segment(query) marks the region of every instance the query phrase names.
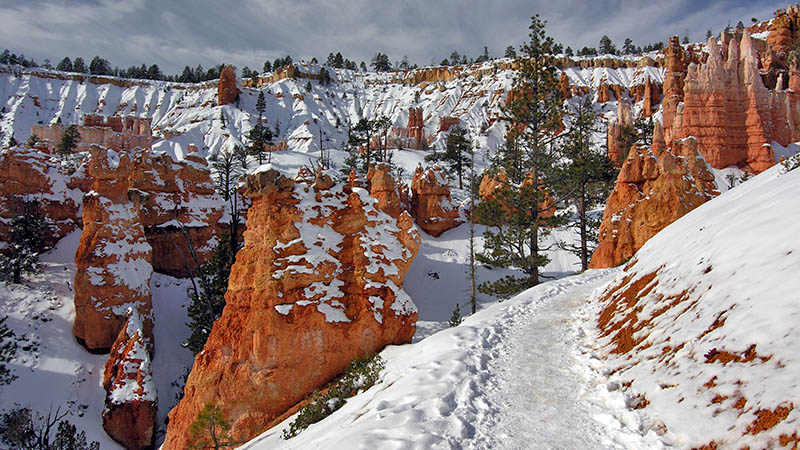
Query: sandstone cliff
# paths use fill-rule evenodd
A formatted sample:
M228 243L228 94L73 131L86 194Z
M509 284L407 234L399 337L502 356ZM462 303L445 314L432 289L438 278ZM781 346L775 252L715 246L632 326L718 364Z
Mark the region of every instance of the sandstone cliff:
M378 209L375 200L362 188L337 184L326 190L302 181L296 182L271 169L247 177L247 195L254 199L248 215L244 247L238 254L232 270L223 315L215 324L203 351L198 355L187 381L184 399L172 410L164 449L185 449L188 437L188 427L206 402L218 405L231 424L234 439L249 439L266 429L277 417L342 370L351 359L381 350L385 345L410 342L415 330L416 308L402 288L402 282L418 249L420 238L408 214L403 211L397 220Z
M440 168L434 165L431 169L423 169L420 165L415 171L411 186L411 197L410 201L411 213L417 225L430 235L436 237L448 230L454 228L463 222L460 218L458 207L451 201L450 190L446 177Z
M156 389L152 376L153 336L148 330L152 330L152 317L142 316L132 307L126 313L127 319L112 347L103 375L103 386L106 391L105 406L103 413L103 427L110 436L129 450L142 450L151 446L157 415L157 406Z
M599 245L592 256L590 268L614 267L626 261L653 236L668 225L698 206L719 194L716 189L713 175L698 151L696 139L688 138L674 142L673 147L657 155L651 149L644 147L632 148L620 171L616 184L607 202L598 234Z

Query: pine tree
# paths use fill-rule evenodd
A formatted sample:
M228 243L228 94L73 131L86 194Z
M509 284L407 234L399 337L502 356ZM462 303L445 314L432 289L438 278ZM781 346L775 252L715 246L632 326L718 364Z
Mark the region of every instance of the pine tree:
M7 364L13 361L17 355L19 347L15 333L6 325L7 315L0 318L0 386L9 384L18 377L7 367Z
M545 34L545 22L537 15L531 18L529 41L521 49L526 57L520 59L520 66L501 118L509 123L509 131L505 147L498 150L492 162L492 170L504 169L509 181L498 189L492 198L482 201L475 211L483 222L497 224L485 232L484 252L477 255L479 261L487 265L505 267L512 266L522 270L524 277L509 276L497 282L482 284L479 289L486 293L505 296L538 284L540 280L540 267L549 262L539 241L549 232L547 226L555 224L555 218L544 214L550 207L548 203L547 183L555 173L555 162L559 156L556 152L558 134L562 126L563 99L552 53L553 39Z
M57 70L67 72L72 72L73 70L73 64L69 57L65 57L57 64L56 69Z
M517 55L516 51L512 45L509 45L506 49L504 55L505 58L515 58L518 56Z
M597 126L598 118L593 109L591 98L587 96L574 108L572 124L566 135L566 144L562 147L566 162L561 166L556 180L555 189L559 191L560 197L572 204L576 212L567 225L578 230L579 243L562 243L562 247L579 257L582 271L588 269L589 259L596 245L597 233L600 223L599 217L590 217L589 210L605 201L616 179L617 173L607 155L593 144L593 135L600 132Z
M710 39L713 35L712 29L711 28L707 29L706 38L706 39Z
M85 73L87 72L87 68L84 61L81 57L76 57L73 61L73 68L74 72L81 73Z
M58 155L65 156L72 154L77 147L77 145L81 138L76 124L72 124L65 129L57 148Z
M266 60L264 63L262 70L264 73L268 73L272 71L272 65L269 60Z
M262 118L266 108L266 103L264 93L263 91L260 91L258 96L257 98L256 107L255 105L256 110L259 114L259 123L261 118Z
M10 282L18 284L22 282L22 274L26 272L37 272L39 268L39 255L47 249L46 242L52 226L47 218L42 215L39 203L34 200L25 200L18 203L16 207L16 214L10 223L10 241L9 246L0 257L0 273Z
M265 151L265 145L272 145L272 132L268 127L263 125L260 118L259 119L255 126L251 128L247 135L248 145L246 148L246 153L257 158L260 166L263 162L263 155Z
M216 450L227 448L235 448L241 444L232 440L229 432L230 426L224 417L219 407L206 403L196 417L194 422L189 426L190 438L189 450L211 449Z
M633 44L633 43L632 39L628 38L626 38L624 42L622 52L627 55L635 53L636 48Z
M357 123L350 131L349 144L353 147L350 152L355 152L353 157L362 159L363 163L356 169L362 173L366 173L372 161L371 156L372 152L370 143L375 132L375 126L374 122L366 118L362 118ZM360 152L362 144L364 148L364 153Z
M373 57L371 61L371 67L377 72L386 72L391 70L391 64L388 55L378 52Z
M199 353L203 348L215 322L221 315L226 303L224 296L227 290L231 268L235 259L235 254L231 248L230 241L231 237L228 233L224 233L216 244L213 255L210 260L197 269L197 277L192 279L193 283L187 290L190 301L187 312L190 321L187 325L192 333L183 345L195 354Z
M440 162L444 164L449 173L455 173L458 179L459 189L463 189L463 176L471 161L472 147L468 137L466 129L456 126L448 133L445 152L441 153L434 153L426 156L425 160L431 162Z
M606 34L600 40L599 46L599 50L601 54L616 54L616 49L611 40Z

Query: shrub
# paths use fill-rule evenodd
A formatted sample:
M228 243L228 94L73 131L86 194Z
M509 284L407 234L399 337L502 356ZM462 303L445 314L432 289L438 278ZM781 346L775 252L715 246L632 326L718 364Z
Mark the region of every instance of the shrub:
M386 365L378 353L355 359L350 362L341 376L331 384L327 391L321 393L315 390L308 398L306 403L299 409L297 417L283 433L283 438L287 440L297 435L309 426L324 419L343 406L347 399L372 386L379 380L380 373Z

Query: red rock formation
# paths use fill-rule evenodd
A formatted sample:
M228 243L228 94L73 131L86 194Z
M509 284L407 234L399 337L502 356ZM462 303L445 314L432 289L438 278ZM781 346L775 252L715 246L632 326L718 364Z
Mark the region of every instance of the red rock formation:
M683 100L683 94L684 80L686 76L686 70L688 62L688 57L680 43L678 36L672 36L669 41L669 44L665 51L666 67L666 73L663 86L664 97L662 104L662 121L666 142L670 142L677 137L673 135L673 126L677 112L678 106Z
M297 183L273 170L248 176L246 194L254 199L248 217L244 248L238 253L232 270L223 315L215 324L203 351L198 355L187 381L183 400L171 411L164 450L186 449L189 426L205 403L217 404L230 423L233 439L247 440L262 432L276 418L338 373L354 358L378 351L386 345L410 342L415 330L416 308L400 287L421 242L409 215L404 212L397 221L376 208L376 203L363 188L353 187L348 194L341 183L328 190L316 190L304 183Z
M684 106L681 114L675 114L672 124L668 121L665 107L665 140L670 143L670 136L678 137L697 136L699 150L713 168L722 168L732 165L749 168L753 172L758 173L774 165L775 161L770 144L774 139L783 145L789 144L792 134L789 95L783 92L770 92L764 87L758 68L758 57L748 33L745 32L740 44L734 39L730 40L726 53L713 37L708 41L709 55L706 64L690 66L686 77Z
M130 179L130 188L148 193L142 203L140 215L146 238L152 249L153 269L158 272L178 277L188 277L195 264L190 253L183 230L187 232L201 264L209 259L213 250L210 244L216 233L216 225L222 217L224 210L222 199L218 196L205 159L195 154L187 154L182 161L177 162L167 155L154 155L148 151L136 154Z
M484 200L491 199L495 197L497 191L510 186L507 175L501 167L496 174L492 175L486 173L482 178L479 187L479 199ZM545 191L545 199L539 205L539 216L543 219L554 217L555 212L555 206L550 196ZM522 182L522 186L528 186L532 184L532 178L529 173ZM479 222L488 226L496 226L498 223L486 222ZM505 213L511 210L507 205L501 205Z
M236 84L236 79L235 68L229 65L224 67L221 72L218 87L218 105L221 106L235 102L238 98L239 94L239 90Z
M152 317L141 317L135 309L129 308L127 312L127 319L112 347L103 375L103 386L106 392L105 405L102 416L104 430L116 441L127 449L142 450L151 446L157 414L156 388L152 378L152 370L151 363L153 351L152 326Z
M367 180L370 195L377 200L376 207L394 218L398 218L406 209L404 203L401 199L400 193L390 172L390 166L386 164L372 165L367 174Z
M445 116L440 118L440 124L438 132L444 132L449 131L451 127L459 125L459 119L454 117L449 117Z
M674 146L657 157L652 150L645 147L632 149L623 165L614 188L607 202L598 234L599 244L592 257L590 268L603 268L616 266L628 260L644 243L661 230L696 207L717 195L713 174L698 152L696 139L688 138L674 142Z
M132 150L136 148L150 149L153 141L150 118L109 116L109 117L91 114L87 114L84 118L84 125L76 127L80 137L75 152L87 152L90 146L97 145L120 151ZM31 134L40 139L36 146L48 153L55 153L67 126L57 123L45 126L37 125L31 125Z
M0 252L5 245L10 235L9 221L18 215L24 199L37 199L41 214L50 220L54 226L44 238L48 246L54 245L60 238L75 230L80 223L79 212L80 192L68 186L69 176L60 172L60 164L48 155L37 151L20 147L13 147L0 152L0 225Z
M450 195L450 189L446 177L438 166L425 170L419 165L414 174L411 185L411 214L414 218L417 225L430 235L436 237L462 223L457 206L452 203Z
M417 150L423 150L425 147L425 138L423 116L422 108L409 108L409 116L407 130L407 134L408 138L413 139L413 144L410 148Z
M633 120L631 106L629 102L623 99L617 103L617 114L615 120L608 123L607 145L608 151L608 157L615 165L619 165L624 159L625 155L629 149L621 148L622 144L620 140L625 129L633 126L634 122Z
M643 98L642 117L647 118L651 116L655 108L661 101L661 95L659 85L653 80L648 80L645 84Z
M780 60L784 61L790 50L796 34L800 29L800 15L796 6L783 10L777 10L773 19L769 24L769 34L767 38L768 45Z
M561 72L560 79L560 86L564 99L568 99L572 97L572 91L570 85L569 79L565 72Z
M83 198L83 230L75 259L77 270L74 281L76 314L73 329L75 336L91 351L107 351L118 336L124 322L127 309L133 306L142 316L149 317L152 308L149 283L152 272L151 259L151 247L146 241L139 215L141 200L136 191L128 192L128 180L132 167L129 155L93 146L88 174L94 178L93 191Z

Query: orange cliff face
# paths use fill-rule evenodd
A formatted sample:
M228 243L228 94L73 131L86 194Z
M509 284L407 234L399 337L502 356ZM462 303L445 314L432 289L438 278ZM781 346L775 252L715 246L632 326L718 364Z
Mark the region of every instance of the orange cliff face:
M411 197L410 201L411 213L417 224L427 233L436 237L462 223L457 205L452 203L449 185L443 171L436 165L429 169L424 169L420 166L415 171L411 185Z
M599 245L592 256L590 268L602 268L613 267L625 262L653 236L668 225L698 206L719 194L714 183L714 177L706 163L698 152L696 139L691 138L676 141L671 148L657 155L649 147L632 148L622 166L615 186L607 202L598 234Z
M232 436L238 440L249 440L271 426L278 417L317 388L341 372L351 359L381 350L385 345L409 343L415 331L416 308L402 288L402 282L420 245L420 237L408 213L402 211L396 219L378 209L377 202L362 188L341 183L334 185L296 182L273 170L250 175L247 179L247 195L254 200L248 214L244 246L238 253L231 274L223 314L217 321L187 380L184 399L171 411L164 449L185 449L189 438L189 427L205 403L216 404L230 423Z
M235 102L238 98L239 94L239 90L237 86L235 70L233 66L226 66L221 70L220 79L218 85L218 99L217 104L220 106Z

